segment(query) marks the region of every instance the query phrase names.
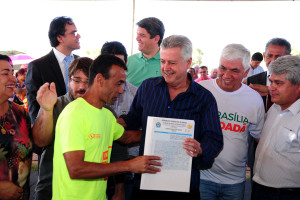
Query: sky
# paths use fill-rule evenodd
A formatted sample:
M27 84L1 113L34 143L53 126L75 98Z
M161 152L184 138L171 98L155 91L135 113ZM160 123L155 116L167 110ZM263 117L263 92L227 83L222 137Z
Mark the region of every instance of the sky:
M74 19L80 38L81 49L73 52L81 56L87 56L87 50L93 51L99 49L107 41L119 41L124 44L129 55L138 51L135 39L136 29L135 23L146 17L156 17L162 20L166 28L165 37L175 34L185 35L192 41L194 49L199 48L204 53L202 63L210 68L218 67L221 50L229 43L240 43L250 50L251 54L264 51L266 42L273 37L282 37L288 40L294 49L300 50L300 31L298 24L300 5L299 1L221 1L189 1L185 2L175 1L156 1L136 0L135 10L133 22L133 6L131 0L97 1L25 1L3 0L1 5L2 9L0 13L1 22L0 41L0 50L17 50L25 52L33 57L38 58L50 52L51 48L47 34L51 20L58 16L68 16Z

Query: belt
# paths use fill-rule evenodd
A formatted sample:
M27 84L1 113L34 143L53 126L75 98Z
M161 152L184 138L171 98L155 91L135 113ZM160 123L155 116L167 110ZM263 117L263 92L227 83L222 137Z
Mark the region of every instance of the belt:
M263 189L269 191L275 192L279 194L298 194L299 196L300 192L300 188L275 188L266 186L259 184L258 185Z

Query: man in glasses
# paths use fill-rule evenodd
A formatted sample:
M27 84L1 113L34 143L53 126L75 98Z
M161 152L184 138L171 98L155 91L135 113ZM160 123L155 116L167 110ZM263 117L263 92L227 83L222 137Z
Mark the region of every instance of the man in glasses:
M80 48L80 44L79 42L80 36L77 32L77 29L72 19L68 17L63 16L61 17L57 17L53 19L50 25L48 34L50 43L53 48L48 54L38 59L31 62L28 66L28 70L25 83L26 83L27 95L28 100L29 112L32 122L34 122L37 116L39 109L39 105L36 99L37 91L44 83L49 82L49 83L53 82L55 83L57 95L60 96L66 94L67 90L68 82L68 77L67 70L69 65L77 56L72 54L72 51Z

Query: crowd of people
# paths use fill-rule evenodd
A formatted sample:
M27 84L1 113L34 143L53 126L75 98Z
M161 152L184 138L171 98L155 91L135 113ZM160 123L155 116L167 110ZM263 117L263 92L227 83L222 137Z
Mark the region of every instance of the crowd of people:
M287 200L300 200L300 57L290 55L291 51L291 44L283 38L274 38L267 42L264 54L257 52L251 56L250 51L241 44L229 44L225 46L219 59L219 67L211 70L209 77L207 66L192 65L192 42L184 35L172 35L164 38L165 27L162 21L154 17L145 18L137 23L137 39L139 53L128 56L124 45L118 41L106 42L101 49L101 55L94 59L73 54L73 51L80 48L80 36L72 19L64 16L55 18L51 22L48 35L52 49L48 54L29 63L28 70L21 70L15 75L9 56L0 55L0 199L11 200L16 199L29 200L29 178L33 150L40 154L38 177L34 199L39 200L55 199L148 200L176 199L185 200L210 199L243 200L246 180L246 163L251 169L252 192L251 199L259 200L274 199ZM141 173L161 173L164 160L156 155L144 155L147 120L148 116L194 120L195 124L194 137L183 139L182 149L192 160L190 188L188 192L141 190ZM263 59L266 63L266 73L259 66ZM29 105L22 105L27 96Z

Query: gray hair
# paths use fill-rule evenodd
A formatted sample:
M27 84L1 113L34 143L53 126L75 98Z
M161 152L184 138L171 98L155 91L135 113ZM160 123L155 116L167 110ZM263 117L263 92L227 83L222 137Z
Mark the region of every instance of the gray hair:
M277 59L270 64L268 68L270 74L275 74L277 75L286 74L285 76L286 80L290 81L292 84L293 85L299 84L300 82L300 58L299 56L295 56L285 55L287 56L282 56Z
M162 41L161 48L170 48L179 47L181 50L181 58L185 61L192 57L192 43L186 36L178 35L172 35L166 38Z
M290 55L291 51L291 44L286 40L282 38L274 38L270 40L269 40L266 45L265 48L265 52L266 52L269 46L269 45L284 46L286 49L286 55Z
M233 60L240 59L242 60L242 64L244 68L244 71L248 70L250 67L250 51L243 46L244 45L238 44L228 44L222 51L221 58L224 58L228 60Z

